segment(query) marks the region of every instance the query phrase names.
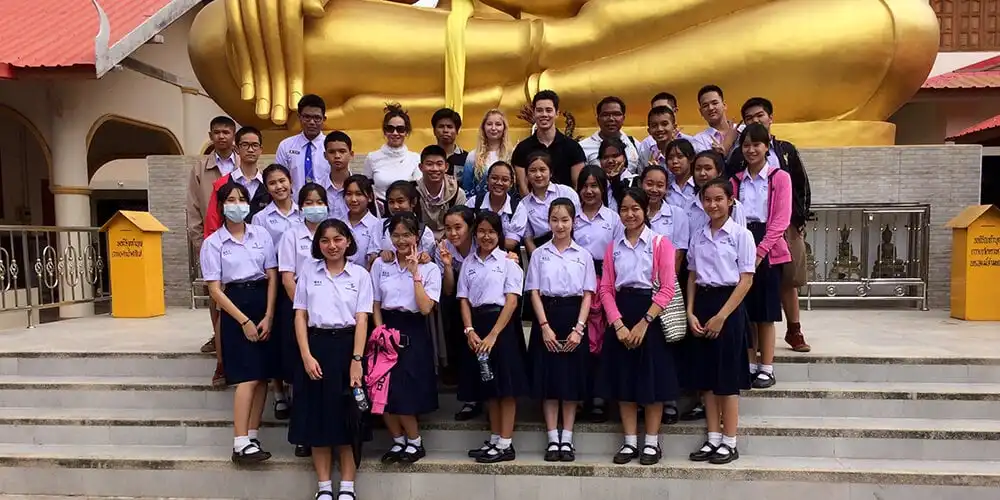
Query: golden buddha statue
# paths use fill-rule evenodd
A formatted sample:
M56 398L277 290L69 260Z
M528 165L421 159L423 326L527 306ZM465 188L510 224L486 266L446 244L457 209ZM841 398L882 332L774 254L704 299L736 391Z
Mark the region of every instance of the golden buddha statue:
M328 104L326 127L356 132L370 130L381 140L380 126L385 102L400 102L410 113L419 134L435 110L450 103L474 123L490 108L500 108L512 117L541 88L559 92L564 110L572 111L583 134L597 125L592 106L605 95L620 95L631 107L625 127L643 127L650 97L660 91L672 91L680 101L678 121L690 135L705 128L696 105L696 91L706 83L718 84L725 90L732 119L744 99L758 94L773 100L776 112L775 134L807 146L894 143L894 126L884 121L921 87L936 57L939 35L936 17L927 0L440 0L435 8L414 7L413 0L220 0L207 5L193 22L188 47L194 70L208 93L239 122L264 128L299 128L292 112L303 93L318 93Z

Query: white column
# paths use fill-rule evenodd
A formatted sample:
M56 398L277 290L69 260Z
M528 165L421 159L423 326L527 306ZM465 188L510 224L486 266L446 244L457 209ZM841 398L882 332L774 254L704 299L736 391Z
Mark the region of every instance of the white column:
M88 227L92 225L91 205L87 159L87 135L90 124L77 123L72 110L63 109L62 116L53 120L53 138L52 145L53 175L51 190L54 195L56 225L62 227ZM59 282L57 300L65 301L92 298L93 294L85 273L79 273L79 263L86 246L96 242L91 242L84 233L60 233L58 244L54 247L57 252L55 258L57 273L61 267L62 273L58 276ZM87 303L60 307L60 317L67 318L94 315L93 303ZM68 261L71 256L77 258L75 262ZM71 269L71 264L78 269ZM40 282L39 287L46 286ZM46 260L43 256L43 267Z

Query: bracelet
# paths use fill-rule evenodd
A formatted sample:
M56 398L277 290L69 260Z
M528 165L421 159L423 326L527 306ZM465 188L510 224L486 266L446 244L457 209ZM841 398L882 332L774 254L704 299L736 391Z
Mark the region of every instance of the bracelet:
M251 322L251 319L248 318L248 319L241 323L240 324L241 327L246 325L246 324Z
M586 326L584 322L580 321L579 321L575 324L578 326L582 327Z
M540 329L541 328L546 326L550 323L548 321L544 321L539 324Z
M475 331L473 327L465 327L463 332L467 334Z

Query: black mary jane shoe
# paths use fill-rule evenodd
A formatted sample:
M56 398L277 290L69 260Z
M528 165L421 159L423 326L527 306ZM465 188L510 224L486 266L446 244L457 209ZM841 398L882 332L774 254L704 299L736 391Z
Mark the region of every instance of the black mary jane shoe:
M284 421L290 419L291 407L290 403L286 400L275 400L273 406L274 418L277 420Z
M411 444L408 443L400 455L399 461L403 463L415 463L426 456L426 452L424 447ZM408 451L412 449L415 451Z
M350 497L351 498L355 499L357 498L355 493L354 492L346 491L339 491L336 498L339 499L339 497L346 495Z
M761 371L753 378L752 383L752 388L757 389L764 389L772 387L776 384L776 379L772 372L771 374Z
M462 407L455 415L455 421L467 421L477 417L482 414L482 404L466 402Z
M327 491L323 490L316 493L315 498L315 500L319 500L324 497L328 497L332 500L336 500L336 498L333 493L332 491Z
M638 457L638 449L634 446L627 444L623 444L613 458L613 463L620 465L626 464Z
M491 453L488 451L475 459L477 463L486 464L497 463L516 460L516 453L512 444L510 447L502 450L494 446L491 450L496 450L496 453Z
M738 451L735 447L731 447L725 444L720 444L715 453L709 458L708 462L712 464L720 465L729 463L739 459L739 455ZM718 453L724 449L729 453Z
M703 404L699 404L690 410L680 415L680 421L696 421L701 420L705 418L705 408Z
M555 442L549 442L544 457L544 461L549 462L557 462L561 461L562 457L562 453L560 448L560 444Z
M570 443L561 443L560 446L560 451L561 455L560 460L563 462L575 462L575 447Z
M663 407L662 425L674 425L678 423L679 419L678 411L676 406L667 405Z
M709 461L719 448L711 444L710 442L706 441L701 448L696 451L689 454L689 460L696 462L704 462Z
M594 405L590 410L590 417L589 422L594 423L605 423L608 421L607 410L606 404L602 404L598 405Z
M394 443L392 447L385 453L381 456L380 462L383 464L391 464L400 462L402 458L403 451L405 450L405 446Z
M662 456L662 451L658 446L648 445L643 446L643 451L640 455L639 464L645 466L654 465L658 463ZM650 454L645 452L648 448L654 450L654 453Z
M296 457L303 458L312 457L312 452L311 447L299 445L295 445L294 454Z
M485 454L493 446L488 440L483 442L483 446L479 448L473 449L468 450L468 457L474 459L479 457Z
M258 463L268 460L271 456L270 452L263 451L257 444L251 443L242 448L240 451L234 451L232 455L232 461L238 465L246 465Z

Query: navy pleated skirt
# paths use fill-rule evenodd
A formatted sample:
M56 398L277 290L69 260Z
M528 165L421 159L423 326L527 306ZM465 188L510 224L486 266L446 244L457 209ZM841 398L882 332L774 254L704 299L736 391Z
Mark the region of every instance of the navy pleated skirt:
M493 380L486 382L481 381L479 364L476 354L471 351L466 343L461 358L458 391L458 401L484 401L488 399L511 397L523 397L529 395L530 387L526 364L525 343L520 321L515 317L511 318L506 328L499 334L490 355L489 362L494 376ZM476 332L481 338L485 338L495 325L502 309L499 305L472 308L472 324Z
M772 322L780 322L782 318L782 313L780 292L782 265L770 265L769 257L765 257L755 271L752 285L745 298L744 303L750 321L755 323ZM747 226L754 236L755 244L759 244L763 238L766 231L766 223L756 222L748 222Z
M272 353L272 361L276 378L292 383L297 372L302 369L301 357L295 335L294 322L294 313L292 301L282 286L277 292L273 332Z
M302 367L294 379L295 399L289 424L288 439L291 444L313 447L327 447L353 444L353 437L349 428L346 404L350 404L350 367L353 353L355 327L332 330L310 328L308 335L309 347L312 355L318 362L322 371L322 379L311 380Z
M629 349L620 342L613 327L609 326L604 337L598 381L598 396L608 399L645 405L676 400L679 392L673 345L667 343L663 335L659 321L655 321L648 326L642 345L634 349ZM630 329L644 317L652 302L652 291L648 289L623 288L616 291L616 304L621 314L624 326Z
M405 337L401 339L402 348L398 349L398 358L390 372L388 396L385 413L401 415L420 415L438 410L437 378L435 368L435 356L433 342L424 314L389 310L381 310L383 321L388 328L396 329Z
M583 401L588 395L587 387L589 346L585 335L580 344L573 352L550 352L543 343L541 327L536 319L532 326L528 351L531 367L532 390L531 395L534 399L572 401ZM543 297L542 300L546 318L557 339L564 342L576 325L580 312L582 297ZM530 305L530 300L525 300Z
M250 381L262 381L272 378L275 373L274 355L272 346L275 342L273 330L267 340L252 342L247 339L240 324L223 310L220 319L220 330L223 368L227 384L232 385ZM242 312L256 325L262 320L266 311L267 301L267 279L250 282L230 283L225 286L225 294L233 303Z
M728 316L718 337L712 340L690 334L685 340L683 347L684 353L683 370L681 375L683 386L687 389L699 391L708 391L719 396L738 395L741 390L749 389L751 381L747 368L748 364L748 355L747 324L744 307L742 303ZM694 313L703 326L720 311L736 287L710 287L698 286L695 294Z

